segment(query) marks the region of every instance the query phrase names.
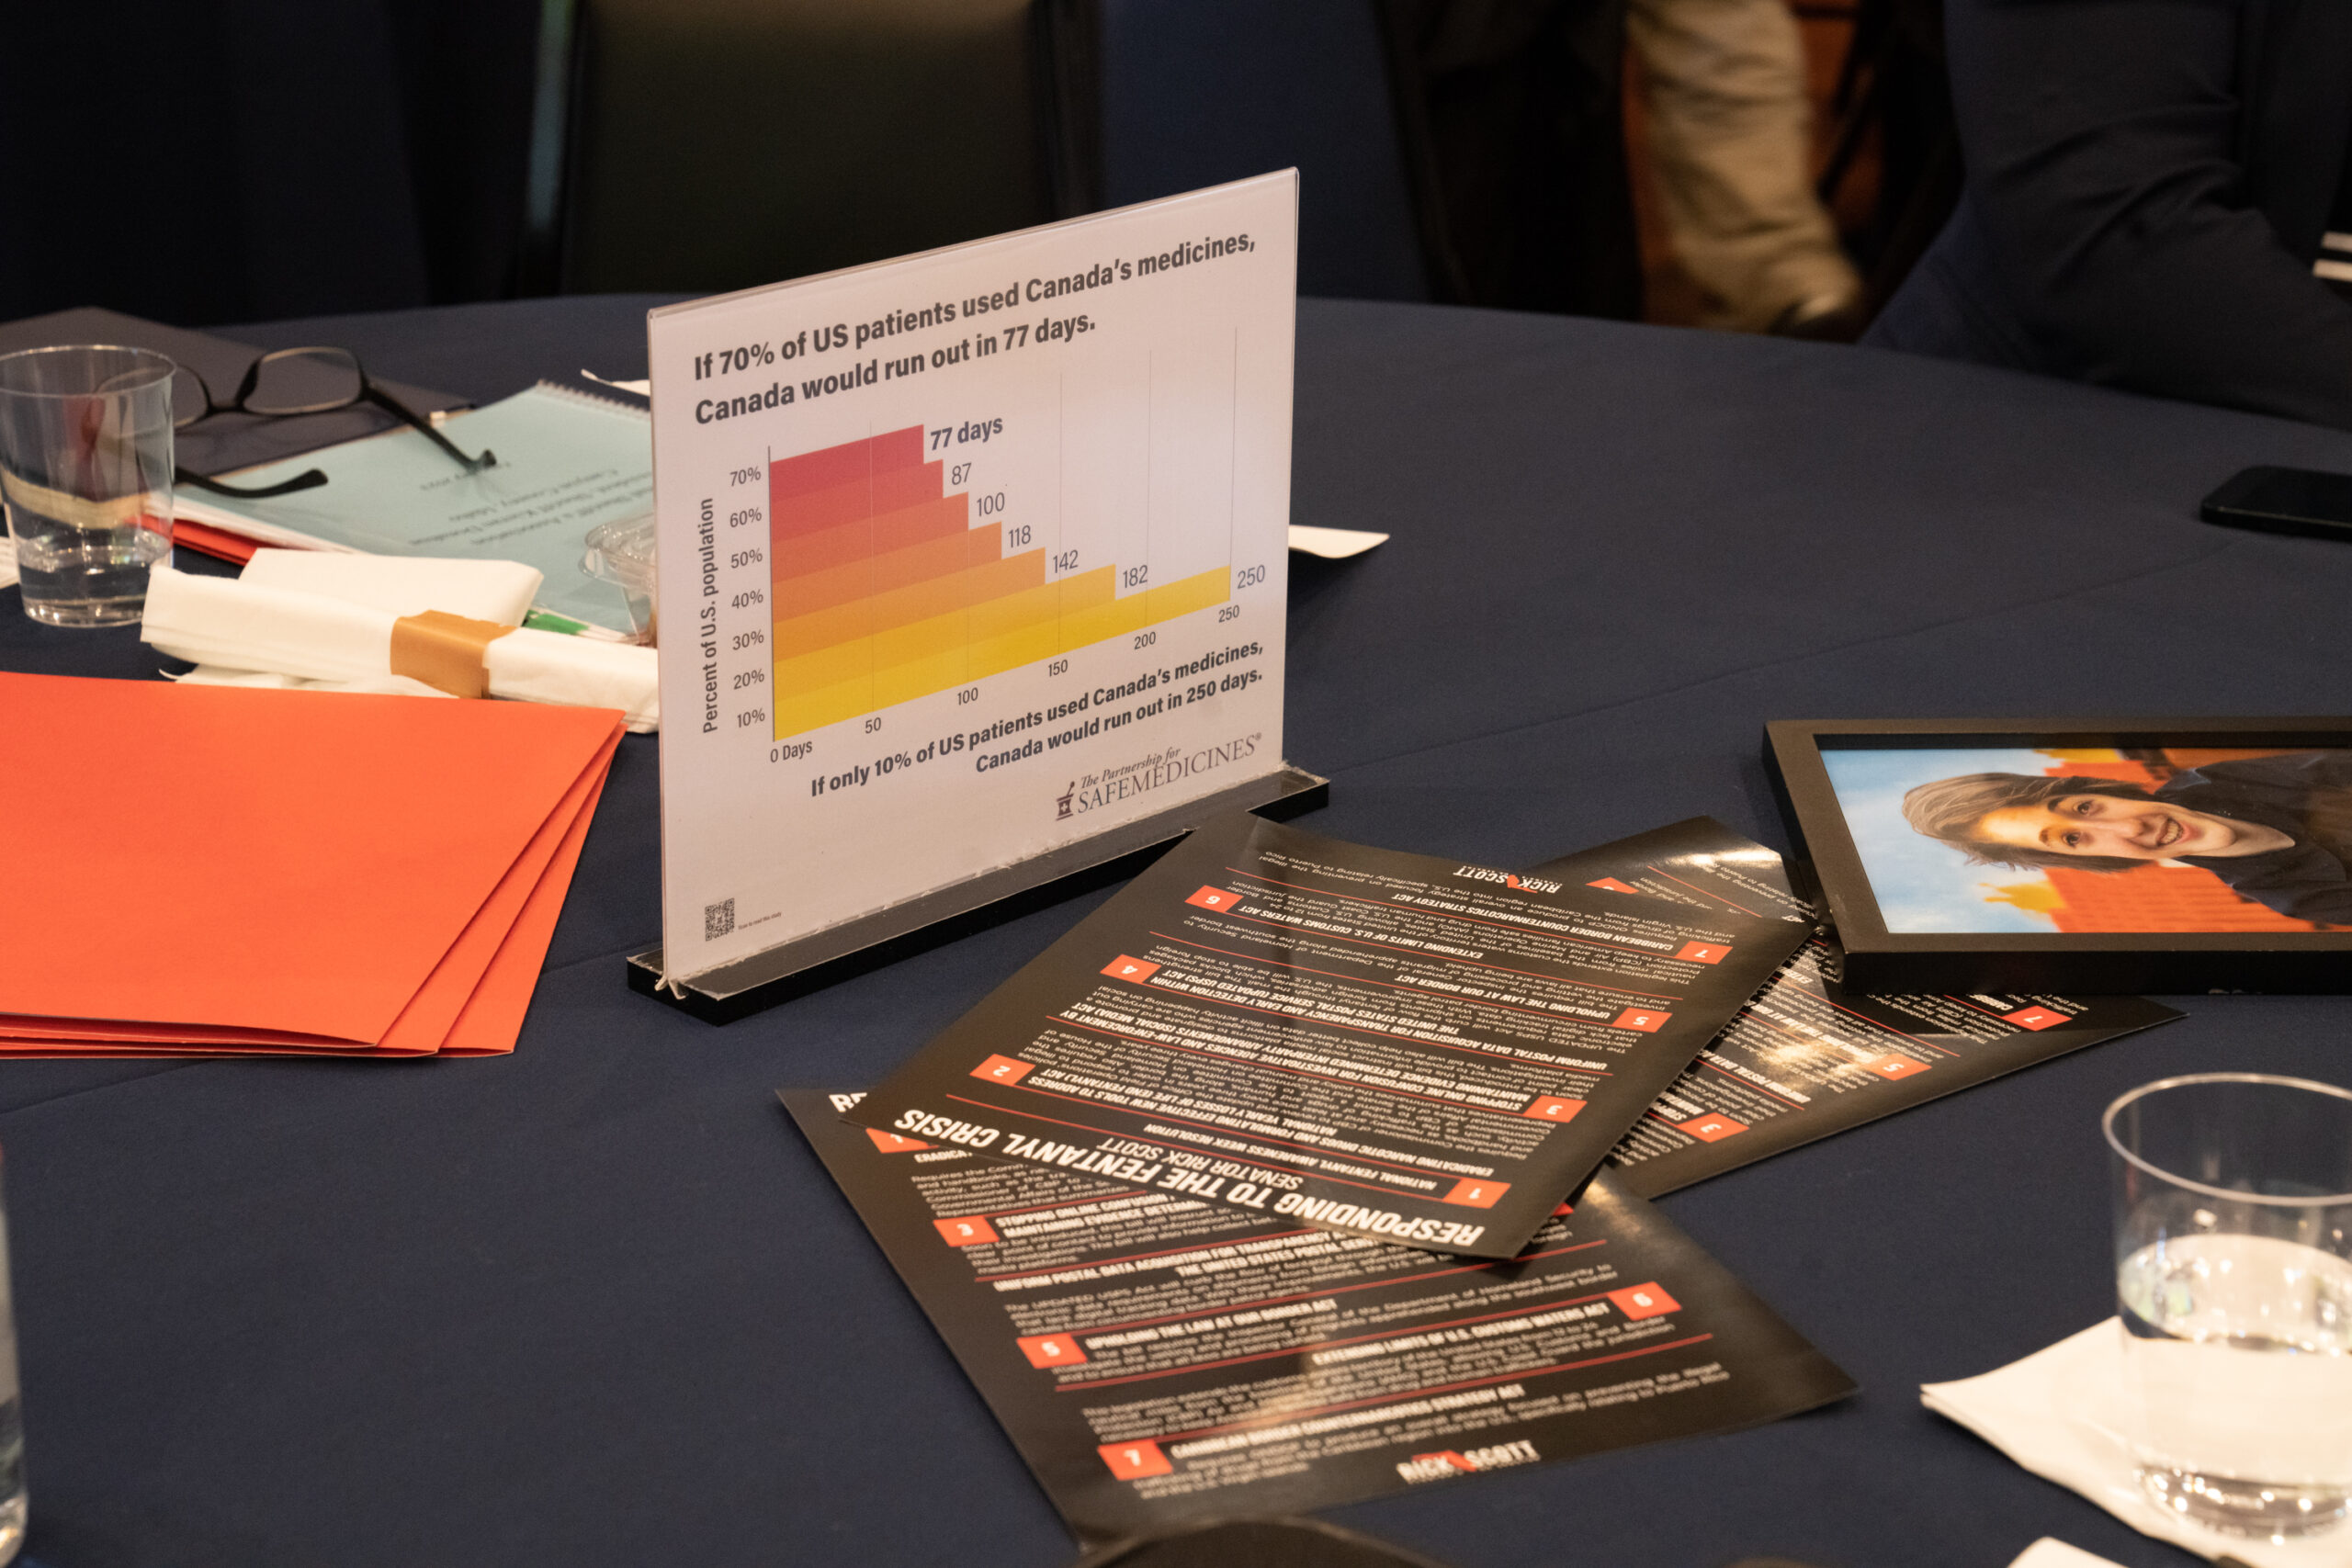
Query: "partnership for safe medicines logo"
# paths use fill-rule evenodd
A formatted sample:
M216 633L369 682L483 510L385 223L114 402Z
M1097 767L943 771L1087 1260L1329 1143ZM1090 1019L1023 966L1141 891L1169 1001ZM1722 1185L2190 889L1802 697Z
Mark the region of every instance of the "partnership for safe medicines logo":
M1166 786L1256 756L1262 734L1254 732L1222 742L1188 750L1181 745L1154 752L1131 762L1084 774L1051 798L1056 802L1056 820L1102 809Z

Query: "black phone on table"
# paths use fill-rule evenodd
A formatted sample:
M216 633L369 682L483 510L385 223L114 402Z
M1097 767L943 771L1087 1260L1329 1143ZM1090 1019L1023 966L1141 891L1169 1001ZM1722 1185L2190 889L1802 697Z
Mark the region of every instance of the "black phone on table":
M2352 475L2259 465L2243 470L2202 500L2199 516L2211 523L2265 531L2352 541Z

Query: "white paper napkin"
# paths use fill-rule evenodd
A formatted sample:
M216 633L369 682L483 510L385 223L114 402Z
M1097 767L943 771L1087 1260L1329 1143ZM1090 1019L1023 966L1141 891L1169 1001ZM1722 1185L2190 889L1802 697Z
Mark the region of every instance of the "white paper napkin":
M2231 1556L2256 1568L2352 1568L2352 1524L2301 1541L2280 1544L2211 1532L2171 1515L2148 1500L2136 1481L2122 1411L2128 1394L2120 1323L2112 1317L2007 1367L1972 1379L1921 1387L1925 1405L1972 1430L2034 1473L2075 1491L2134 1529L2209 1559Z
M245 584L242 581L185 574L165 567L152 571L142 615L141 639L170 655L197 662L327 682L368 679L388 673L392 614L339 599Z
M291 678L321 689L408 690L390 671L393 612L322 595L266 587L237 580L193 576L161 567L151 574L141 626L142 641L200 666L199 683L256 683L225 679L242 671ZM491 695L516 700L619 708L629 729L645 733L659 727L658 656L654 649L526 629L511 631L490 643L481 657Z

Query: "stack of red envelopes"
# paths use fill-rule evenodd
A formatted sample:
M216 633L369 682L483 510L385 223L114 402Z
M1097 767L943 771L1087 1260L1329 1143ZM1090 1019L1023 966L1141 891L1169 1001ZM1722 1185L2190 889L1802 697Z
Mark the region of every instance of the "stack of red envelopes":
M51 1056L243 1054L397 1056L501 1054L513 1049L623 726L616 710L0 674L0 1055Z

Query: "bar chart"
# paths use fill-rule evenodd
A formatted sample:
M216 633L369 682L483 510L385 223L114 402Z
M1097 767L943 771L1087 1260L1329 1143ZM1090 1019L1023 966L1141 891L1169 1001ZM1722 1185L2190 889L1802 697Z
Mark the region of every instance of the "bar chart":
M1082 570L1051 571L1047 547L1023 547L1035 533L1002 515L977 519L970 491L948 487L949 463L926 458L926 427L915 425L786 457L770 457L767 467L772 602L771 710L778 740L1060 655L1228 601L1232 576L1229 563L1152 585L1143 563L1113 561Z

